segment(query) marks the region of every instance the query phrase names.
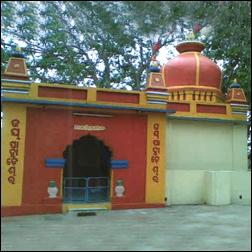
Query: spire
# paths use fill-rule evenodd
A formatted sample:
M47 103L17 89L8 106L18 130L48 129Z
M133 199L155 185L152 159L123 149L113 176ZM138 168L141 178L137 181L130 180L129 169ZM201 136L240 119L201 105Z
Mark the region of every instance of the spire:
M166 105L167 104L167 100L168 92L163 79L162 74L160 71L160 65L156 58L156 55L153 55L151 59L147 81L145 92L146 93L147 103L154 104L162 105Z
M247 100L243 89L242 89L240 84L237 81L237 79L234 79L234 80L230 86L229 87L226 98L226 102L230 103L234 105L235 104L247 104Z
M229 86L230 89L235 88L241 88L241 86L237 81L237 79L234 79L233 83Z
M17 46L15 51L11 53L11 57L9 59L7 67L3 75L3 79L19 80L24 81L30 80L29 79L28 72L24 55L21 50L22 49L18 46Z
M149 68L150 73L151 72L160 72L160 65L156 58L155 54L154 56L152 56Z

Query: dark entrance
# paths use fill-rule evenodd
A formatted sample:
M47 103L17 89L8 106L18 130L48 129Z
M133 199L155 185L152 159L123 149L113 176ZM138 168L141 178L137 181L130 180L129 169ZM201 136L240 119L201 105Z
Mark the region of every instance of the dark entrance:
M110 184L110 179L111 161L112 153L108 146L94 136L89 134L82 137L78 140L74 140L72 145L68 145L63 153L64 158L66 160L63 173L64 181L64 202L96 202L107 201L109 200Z

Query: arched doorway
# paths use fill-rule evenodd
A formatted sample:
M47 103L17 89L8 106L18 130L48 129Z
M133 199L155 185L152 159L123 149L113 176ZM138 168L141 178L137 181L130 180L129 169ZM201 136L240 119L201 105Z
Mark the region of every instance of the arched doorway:
M83 136L79 139L73 141L72 145L68 145L63 153L63 155L66 161L64 167L63 175L64 181L63 186L64 198L64 202L78 203L81 202L100 202L109 200L110 184L111 162L112 153L108 146L106 146L103 142L92 135L90 134Z

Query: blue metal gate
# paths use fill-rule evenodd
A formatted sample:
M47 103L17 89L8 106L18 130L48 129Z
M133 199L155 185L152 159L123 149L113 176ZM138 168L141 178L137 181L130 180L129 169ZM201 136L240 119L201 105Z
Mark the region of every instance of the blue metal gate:
M110 188L109 177L65 177L64 180L64 202L67 203L81 203L104 202L109 201L110 192Z

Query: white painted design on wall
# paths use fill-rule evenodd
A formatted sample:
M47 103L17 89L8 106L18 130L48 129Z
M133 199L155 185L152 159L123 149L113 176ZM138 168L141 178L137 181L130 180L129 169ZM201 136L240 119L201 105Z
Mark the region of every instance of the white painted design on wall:
M101 131L106 130L106 127L105 126L101 126L97 125L99 126L95 125L97 126L85 125L74 125L74 130L79 130L94 131Z

